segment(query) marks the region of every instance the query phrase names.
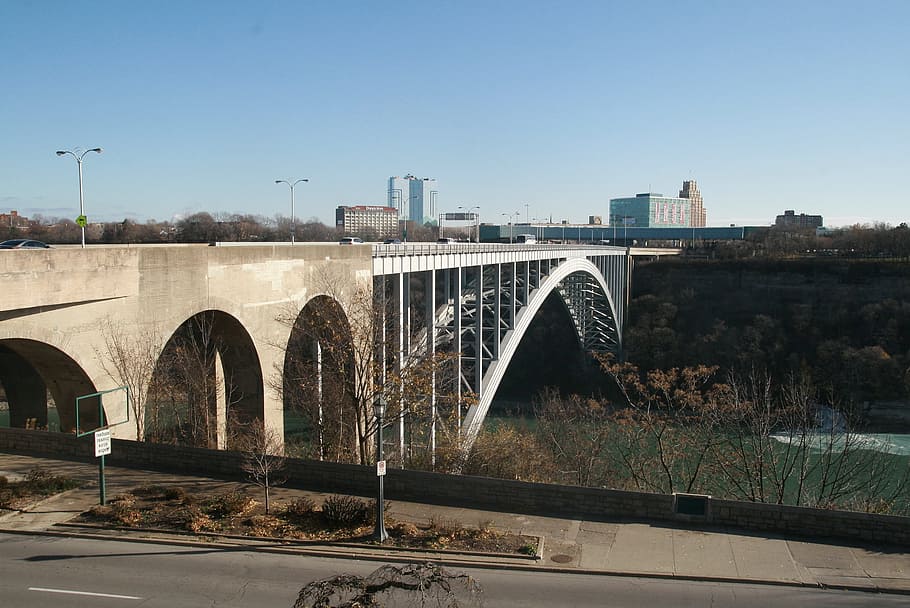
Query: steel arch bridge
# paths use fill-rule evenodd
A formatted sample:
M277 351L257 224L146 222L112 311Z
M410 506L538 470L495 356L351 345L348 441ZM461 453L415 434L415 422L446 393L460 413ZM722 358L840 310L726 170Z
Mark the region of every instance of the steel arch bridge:
M468 445L477 437L499 384L533 318L551 292L557 292L574 324L579 345L586 351L617 352L622 348L622 325L626 308L632 257L628 249L619 247L548 245L455 245L394 245L373 247L374 292L391 294L393 316L399 321L389 328L399 361L433 352L444 344L457 355L457 397L460 404L463 395L473 395L473 402L461 421L461 407L458 421Z

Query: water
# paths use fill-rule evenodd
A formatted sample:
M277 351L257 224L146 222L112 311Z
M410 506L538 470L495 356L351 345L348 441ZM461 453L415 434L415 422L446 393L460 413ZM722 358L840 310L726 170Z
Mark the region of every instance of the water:
M872 433L868 434L852 434L851 438L855 441L858 448L890 454L906 456L910 455L910 434L883 434ZM809 446L822 453L830 440L830 435L826 433L818 433L809 435ZM771 435L774 439L782 443L790 443L792 438L785 435ZM834 436L834 442L835 450L842 447L846 437Z

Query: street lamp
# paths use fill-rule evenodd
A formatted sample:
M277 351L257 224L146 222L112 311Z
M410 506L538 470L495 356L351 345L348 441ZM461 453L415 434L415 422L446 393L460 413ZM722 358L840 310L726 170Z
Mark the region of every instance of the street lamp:
M385 462L383 459L383 420L386 407L385 397L381 395L374 401L373 408L377 426L377 455L376 460L377 464L378 494L376 505L375 523L373 539L380 543L388 539L388 533L385 528L384 523L384 488Z
M479 242L479 213L471 216L474 221L475 226L477 233L475 242ZM466 215L470 215L475 209L479 211L480 207L478 206L469 207L465 212ZM458 206L457 209L466 209L462 206ZM469 242L471 239L469 233Z
M78 221L81 228L81 247L85 249L85 228L86 220L84 214L83 179L82 174L82 161L84 156L89 152L95 152L100 154L103 151L101 146L80 152L78 148L74 151L66 150L60 150L56 151L56 155L61 156L68 154L72 156L76 159L78 167L79 185L79 191L80 209Z
M294 187L301 182L308 182L307 178L301 178L292 183L287 180L275 180L276 185L277 184L283 183L288 185L290 190L291 208L291 232L290 239L292 246L295 242L295 234L296 230L294 204Z
M509 217L509 243L512 244L513 242L513 218L521 214L517 211L513 213L501 213L501 215Z

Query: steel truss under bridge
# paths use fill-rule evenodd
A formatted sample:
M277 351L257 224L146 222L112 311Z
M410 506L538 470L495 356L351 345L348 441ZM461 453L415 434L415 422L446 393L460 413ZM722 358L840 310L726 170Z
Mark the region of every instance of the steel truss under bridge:
M457 360L457 403L470 402L470 407L457 407L458 424L470 446L478 434L497 389L522 338L546 298L554 291L559 294L574 324L579 345L586 351L619 352L622 347L621 329L626 308L631 267L629 250L617 247L552 245L449 245L419 244L409 245L373 246L374 292L387 295L394 320L383 331L395 352L381 354L402 362L444 351L455 353ZM436 394L430 396L435 409ZM400 437L405 436L402 419Z

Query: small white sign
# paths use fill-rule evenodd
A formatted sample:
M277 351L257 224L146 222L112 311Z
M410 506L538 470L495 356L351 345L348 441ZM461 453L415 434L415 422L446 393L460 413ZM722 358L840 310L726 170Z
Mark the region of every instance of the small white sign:
M95 444L95 456L97 457L107 455L111 453L111 429L104 429L94 432Z
M377 476L386 476L386 460L377 461L376 466L377 472Z

